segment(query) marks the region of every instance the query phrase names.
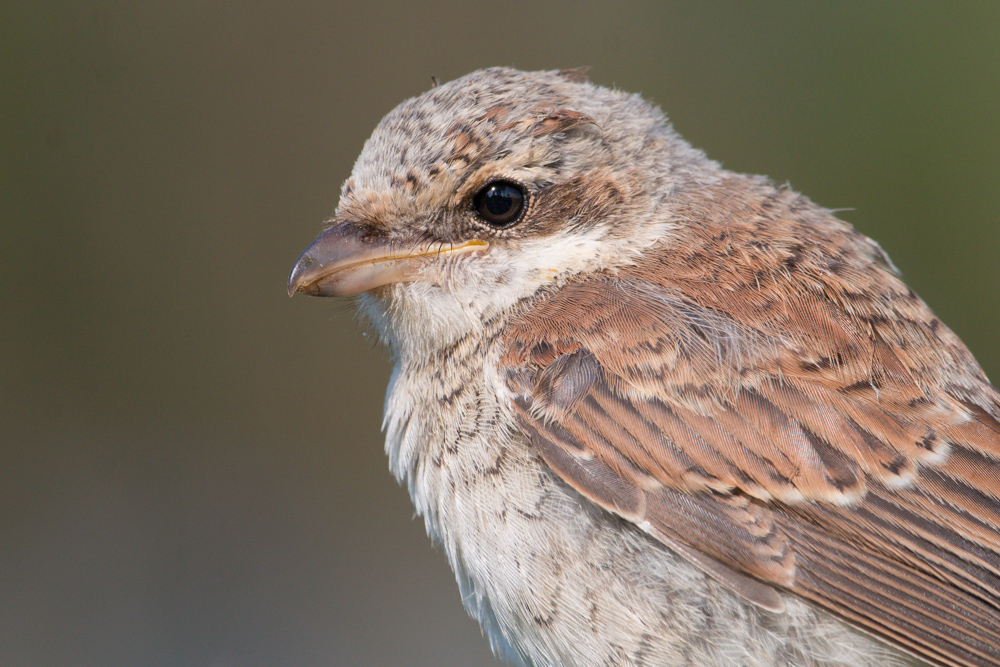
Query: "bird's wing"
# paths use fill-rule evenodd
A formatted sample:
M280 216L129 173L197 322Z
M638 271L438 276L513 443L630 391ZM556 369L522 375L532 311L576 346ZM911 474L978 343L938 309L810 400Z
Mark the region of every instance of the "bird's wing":
M793 299L754 303L769 291L752 276L701 282L648 262L624 272L576 281L539 298L508 325L502 365L521 426L550 468L590 501L629 520L692 559L731 588L765 607L777 608L779 598L763 582L787 589L936 665L1000 666L1000 400L964 347L884 265L865 268L880 285L880 306L869 311L829 285L793 286Z

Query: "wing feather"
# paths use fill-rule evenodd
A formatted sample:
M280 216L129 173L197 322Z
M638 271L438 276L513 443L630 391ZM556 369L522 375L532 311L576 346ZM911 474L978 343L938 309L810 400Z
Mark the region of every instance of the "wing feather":
M579 281L539 299L507 328L507 351L502 360L520 424L549 466L587 499L652 533L738 593L771 610L781 607L769 585L790 591L937 665L1000 667L1000 400L957 339L913 299L907 299L906 336L891 328L892 318L867 319L869 310L841 294L804 290L754 323L745 303L751 295L702 294L697 301L650 266ZM910 347L904 353L885 342L902 336ZM951 362L950 377L939 367Z

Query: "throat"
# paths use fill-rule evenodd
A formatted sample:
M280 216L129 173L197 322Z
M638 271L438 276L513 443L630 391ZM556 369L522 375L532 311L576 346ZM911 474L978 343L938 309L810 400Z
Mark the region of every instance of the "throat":
M437 513L441 485L458 483L451 476L457 479L481 466L489 465L496 440L510 438L514 428L505 387L497 372L498 346L496 336L470 334L455 339L451 345L428 356L414 354L412 349L403 348L398 353L386 395L383 428L386 434L386 448L391 470L398 480L407 486L419 513L429 520Z

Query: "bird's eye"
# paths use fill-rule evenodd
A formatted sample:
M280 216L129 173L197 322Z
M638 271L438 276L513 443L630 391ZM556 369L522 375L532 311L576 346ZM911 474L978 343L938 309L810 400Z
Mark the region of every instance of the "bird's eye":
M509 181L494 181L479 190L473 198L473 207L475 212L480 219L493 228L502 229L510 227L518 222L525 208L526 196L522 186Z

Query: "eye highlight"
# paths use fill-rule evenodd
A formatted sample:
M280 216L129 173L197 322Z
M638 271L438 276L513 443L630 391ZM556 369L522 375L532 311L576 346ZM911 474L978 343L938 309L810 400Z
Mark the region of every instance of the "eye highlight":
M527 197L522 186L514 182L502 180L497 180L489 183L476 193L472 199L473 209L476 214L484 223L496 229L504 229L512 226L518 222L525 208Z

